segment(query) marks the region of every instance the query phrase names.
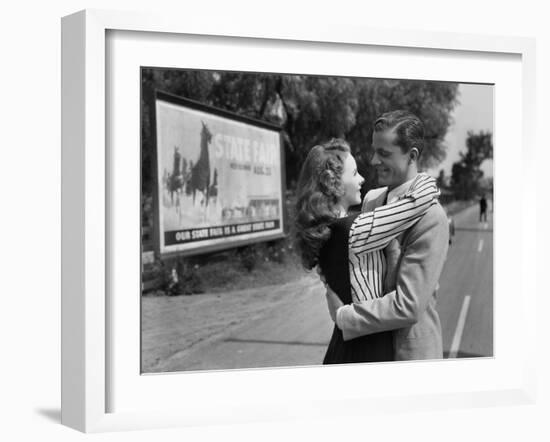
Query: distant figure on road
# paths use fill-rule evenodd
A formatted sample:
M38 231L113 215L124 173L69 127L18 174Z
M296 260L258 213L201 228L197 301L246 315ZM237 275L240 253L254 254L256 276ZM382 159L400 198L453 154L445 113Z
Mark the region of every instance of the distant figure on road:
M449 227L449 246L452 245L452 241L454 237L455 233L455 225L453 217L449 214L448 208L444 208L444 209L447 219Z
M487 201L484 194L483 194L480 199L479 204L479 222L487 222Z
M454 219L450 216L448 216L449 230L449 245L451 245L455 234L455 226Z
M434 179L424 174L417 175L400 200L370 212L359 214L348 214L348 208L361 203L360 189L364 179L359 174L348 144L338 138L327 143L313 147L304 162L298 181L295 226L296 242L305 268L311 269L319 265L326 282L335 292L329 291L338 301L340 305L350 304L354 301L384 296L386 260L383 249L396 237L416 222L437 200L438 192ZM335 326L323 364L387 361L394 360L393 333L388 331L347 339L344 332ZM356 265L350 275L349 258L351 254L363 263L363 275L358 275L360 268ZM356 278L367 281L369 285L355 285Z

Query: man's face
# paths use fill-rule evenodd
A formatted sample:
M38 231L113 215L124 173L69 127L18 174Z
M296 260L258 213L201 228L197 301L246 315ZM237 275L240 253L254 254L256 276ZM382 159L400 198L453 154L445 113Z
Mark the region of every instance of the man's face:
M410 168L412 163L410 153L403 153L401 148L395 144L396 135L391 128L387 130L373 133L373 141L374 155L370 163L376 168L378 177L378 184L381 186L387 186L391 189L396 187L402 184L408 180Z

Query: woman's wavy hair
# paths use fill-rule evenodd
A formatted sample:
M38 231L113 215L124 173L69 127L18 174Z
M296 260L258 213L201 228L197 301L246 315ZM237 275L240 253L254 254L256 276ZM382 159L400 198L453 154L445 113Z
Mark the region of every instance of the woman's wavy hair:
M297 197L295 210L294 231L294 241L304 267L309 270L318 265L320 250L330 235L330 225L338 216L337 204L345 192L341 181L346 157L350 152L350 145L342 139L333 139L328 142L313 147L308 154L302 166L297 186Z

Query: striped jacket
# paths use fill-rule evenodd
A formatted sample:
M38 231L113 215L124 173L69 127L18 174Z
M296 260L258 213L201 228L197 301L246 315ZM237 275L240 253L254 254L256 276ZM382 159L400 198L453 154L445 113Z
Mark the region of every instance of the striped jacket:
M439 192L435 183L435 179L426 174L418 174L408 191L398 201L361 214L356 218L351 227L349 238L349 266L353 302L360 302L375 299L384 295L384 281L386 265L385 257L382 249L388 245L391 240L397 237L417 222L430 206L436 203Z
M385 189L371 191L365 198L364 210L375 213L361 215L360 219L372 217L372 222L361 228L367 231L362 235L365 247L350 249L350 271L356 273L358 268L362 268L366 281L358 279L355 284L358 296L369 294L368 289L375 286L369 276L368 262L365 257L369 254L383 254L380 250L372 252L373 248L381 246L384 241L379 241L382 236L388 241L389 236L399 235L400 251L397 276L394 288L382 296L382 292L378 291L373 299L357 301L339 308L336 315L336 324L342 331L344 340L393 329L394 351L394 360L439 359L443 357L441 327L439 316L436 308L437 288L448 250L449 229L446 214L436 199L430 204L424 214L405 218L409 221L395 223L396 230L391 235L384 225L384 234L378 235L377 228L383 223L376 218L380 210L392 206L383 204L387 193ZM399 203L411 198L415 200L414 206L422 206L422 200L413 196L420 183L415 181ZM408 228L403 229L405 223L410 223ZM350 245L355 241L350 235Z

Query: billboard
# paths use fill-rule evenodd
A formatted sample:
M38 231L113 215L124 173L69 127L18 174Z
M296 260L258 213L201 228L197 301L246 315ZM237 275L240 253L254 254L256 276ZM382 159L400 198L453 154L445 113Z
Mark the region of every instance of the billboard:
M247 118L157 91L155 105L157 184L157 210L158 246L162 254L175 252L191 254L238 246L248 243L273 239L284 235L284 214L283 201L284 165L280 131L279 127Z

